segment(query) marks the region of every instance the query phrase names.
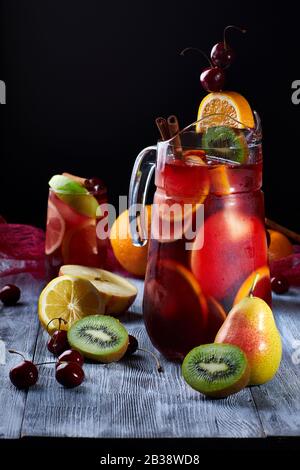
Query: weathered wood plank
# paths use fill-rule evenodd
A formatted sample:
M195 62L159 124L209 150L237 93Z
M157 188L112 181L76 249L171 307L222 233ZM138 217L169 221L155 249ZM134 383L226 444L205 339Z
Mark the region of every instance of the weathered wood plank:
M53 366L41 366L39 385L31 389L28 394L21 436L82 437L261 437L263 434L260 422L250 391L246 390L225 400L214 401L205 398L188 387L182 379L179 365L170 363L160 357L165 373L159 374L156 370L152 357L142 352L125 361L108 365L86 364L85 369L87 380L80 388L72 390L66 390L55 382ZM140 288L139 296L130 312L121 318L132 333L136 336L143 347L153 350L141 319L142 284L137 282ZM40 362L52 359L45 346L48 335L40 330L36 349L35 360Z
M1 286L9 282L16 284L21 288L22 292L21 300L15 307L4 307L1 303L0 312L0 340L4 341L6 349L11 348L24 353L27 358L33 358L36 341L38 328L38 324L36 312L36 299L41 287L41 283L35 280L29 274L20 274L22 275L5 277L0 280ZM21 360L17 356L9 354L6 350L6 359L5 364L0 365L0 438L18 438L21 434L21 426L23 418L27 393L23 391L17 391L14 386L10 383L9 376L9 370Z
M264 431L267 436L300 436L300 293L299 289L291 289L289 293L282 296L274 296L273 309L277 325L280 331L283 343L283 357L280 368L274 379L270 382L260 387L254 387L251 389L253 397L257 406Z

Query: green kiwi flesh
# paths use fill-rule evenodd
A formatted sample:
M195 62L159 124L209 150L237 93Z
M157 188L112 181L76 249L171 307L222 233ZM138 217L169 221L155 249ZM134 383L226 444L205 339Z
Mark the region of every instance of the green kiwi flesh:
M73 323L68 332L68 341L71 347L80 352L83 356L103 363L107 363L117 361L122 358L126 351L128 346L128 333L125 327L116 318L105 315L91 315L83 318Z
M216 126L207 128L203 134L202 139L202 146L208 155L225 159L237 163L246 163L249 152L247 142L242 130L228 127L226 126Z
M250 372L248 362L245 354L239 347L229 344L220 344L212 343L197 347L190 351L185 358L182 365L182 373L185 380L191 387L207 396L219 398L227 396L236 393L248 385Z

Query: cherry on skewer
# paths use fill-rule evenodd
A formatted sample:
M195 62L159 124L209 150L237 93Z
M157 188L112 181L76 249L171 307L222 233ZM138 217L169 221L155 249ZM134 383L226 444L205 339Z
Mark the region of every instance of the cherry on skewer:
M47 331L49 334L49 326L54 320L58 320L59 324L59 329L55 331L54 332L51 337L48 341L47 346L48 350L55 355L58 356L70 348L67 337L67 331L63 330L61 330L61 323L67 324L67 321L62 318L54 318L48 323L47 327Z
M225 82L225 73L223 69L219 66L215 66L205 53L201 50L193 47L189 47L181 51L180 55L184 56L187 51L194 51L198 52L204 56L209 63L210 67L204 69L200 75L200 81L204 89L209 92L219 92L223 89Z
M211 51L211 55L210 55L213 65L219 67L223 69L228 68L232 63L235 57L235 54L232 48L228 44L226 38L226 34L229 29L236 29L242 33L246 33L246 30L240 27L233 25L229 25L225 27L223 35L223 41L218 43L214 45Z

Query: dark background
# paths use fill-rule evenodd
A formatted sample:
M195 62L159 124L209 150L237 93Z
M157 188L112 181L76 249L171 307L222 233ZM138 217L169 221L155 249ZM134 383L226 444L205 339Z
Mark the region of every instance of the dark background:
M176 113L184 126L195 120L199 103L204 95L199 83L199 73L206 65L200 56L179 57L180 50L188 46L200 47L209 53L213 44L221 39L224 25L237 24L248 28L247 36L232 31L230 43L237 51L237 60L228 74L227 88L242 92L261 115L264 129L264 188L266 196L266 214L300 232L300 191L298 161L300 157L299 140L300 107L291 103L291 82L300 78L299 61L299 9L294 2L285 2L277 7L274 2L238 1L214 2L188 1L155 1L45 0L1 0L1 39L0 78L7 84L7 105L1 107L1 162L0 213L11 222L30 223L44 226L48 180L53 173L68 171L84 176L98 175L107 182L112 202L117 202L118 194L127 194L131 170L137 153L144 147L154 143L158 137L154 122L155 116Z

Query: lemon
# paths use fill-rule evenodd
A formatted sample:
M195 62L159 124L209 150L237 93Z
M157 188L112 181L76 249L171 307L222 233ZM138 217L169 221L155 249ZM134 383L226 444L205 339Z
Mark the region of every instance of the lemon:
M103 314L105 311L105 298L89 280L77 278L73 276L65 275L53 279L44 289L40 295L38 305L38 313L40 321L42 325L51 334L57 329L57 322L48 323L55 318L63 318L67 323L65 326L62 322L61 328L66 330L76 321L88 315Z

